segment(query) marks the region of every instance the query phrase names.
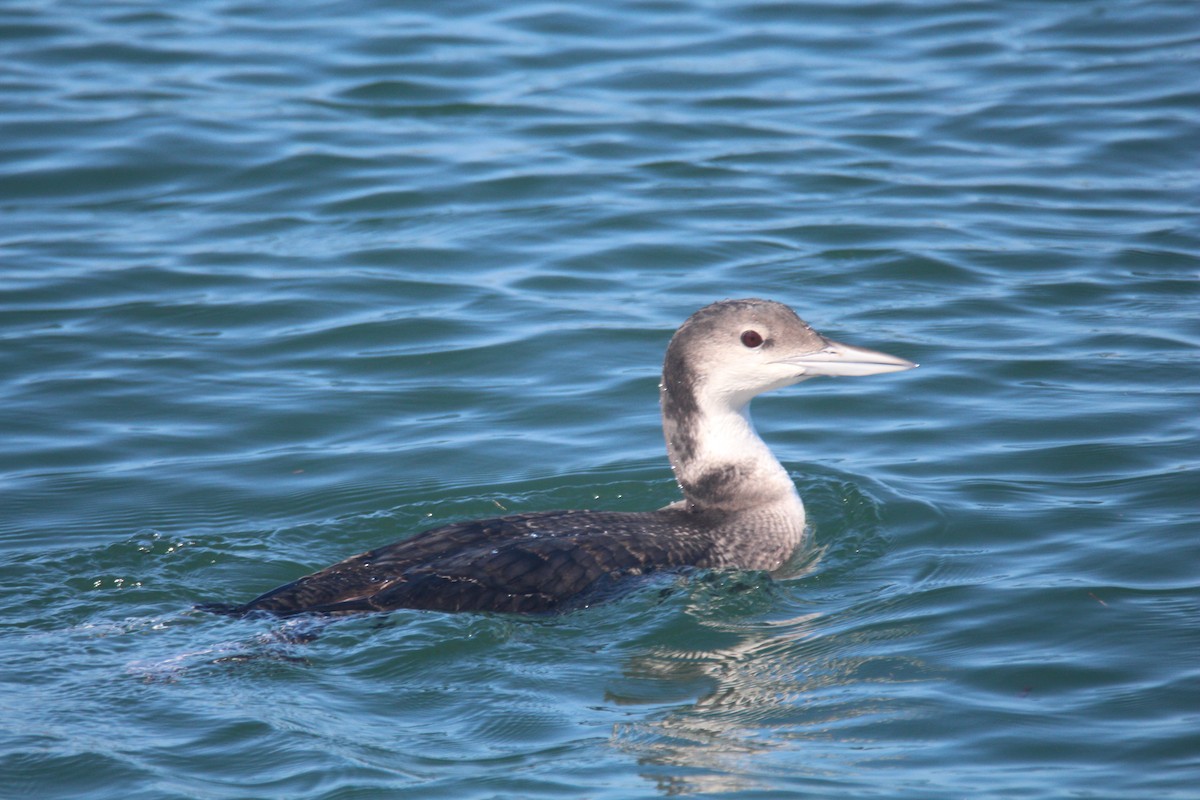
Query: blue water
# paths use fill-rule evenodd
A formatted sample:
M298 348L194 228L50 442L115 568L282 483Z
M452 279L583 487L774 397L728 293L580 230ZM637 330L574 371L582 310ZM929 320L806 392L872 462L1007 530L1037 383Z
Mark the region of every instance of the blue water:
M1194 798L1200 796L1200 359L1200 13L1178 1L976 2L264 3L10 2L0 6L0 797L38 798L650 798L673 794L741 798ZM657 369L670 332L700 305L739 295L778 298L830 336L922 362L912 373L808 383L755 401L755 420L806 498L814 537L789 576L702 574L641 587L604 605L552 617L410 612L342 620L330 626L210 617L190 610L194 602L242 600L341 558L451 520L555 508L651 509L676 498L657 420Z

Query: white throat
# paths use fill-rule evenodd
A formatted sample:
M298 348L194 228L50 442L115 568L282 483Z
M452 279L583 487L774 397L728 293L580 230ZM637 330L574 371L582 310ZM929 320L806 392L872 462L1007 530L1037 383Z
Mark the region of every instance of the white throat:
M754 428L747 403L738 406L701 396L698 400L697 413L683 423L692 428L687 434L693 443L688 458L680 459L668 435L668 442L680 487L689 503L701 507L711 506L730 511L747 509L782 502L802 509L799 496L790 477Z

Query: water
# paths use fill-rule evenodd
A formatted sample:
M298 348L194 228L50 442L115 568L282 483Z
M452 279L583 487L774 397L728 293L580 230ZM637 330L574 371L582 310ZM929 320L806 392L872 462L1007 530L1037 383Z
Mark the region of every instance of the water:
M1200 781L1198 462L1200 15L1180 2L685 3L274 3L206 1L186 3L4 3L0 21L0 787L3 797L245 798L796 797L1196 798ZM815 540L789 579L717 574L660 582L593 609L545 618L400 612L326 627L221 619L189 611L195 601L243 599L348 555L448 520L563 507L651 509L675 498L657 426L656 370L670 332L695 308L724 296L779 298L830 336L921 361L913 373L807 384L756 401L756 420L807 499Z

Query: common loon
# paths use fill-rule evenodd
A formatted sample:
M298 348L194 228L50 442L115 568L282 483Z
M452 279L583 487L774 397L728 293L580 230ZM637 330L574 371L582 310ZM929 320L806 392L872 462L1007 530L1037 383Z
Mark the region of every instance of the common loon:
M757 298L716 302L697 311L673 335L664 358L660 396L667 453L684 498L661 509L647 512L549 511L450 524L365 552L268 592L244 604L205 604L197 608L236 616L260 611L282 616L310 612L328 614L410 608L455 611L539 612L567 607L622 578L683 567L776 570L805 539L805 510L791 478L753 429L748 404L756 395L818 376L857 376L908 370L916 364L884 353L838 343L821 336L784 304Z

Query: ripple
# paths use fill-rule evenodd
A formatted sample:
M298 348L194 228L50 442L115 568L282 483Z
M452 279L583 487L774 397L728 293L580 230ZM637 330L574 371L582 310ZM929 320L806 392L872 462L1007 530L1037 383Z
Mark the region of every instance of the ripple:
M1196 276L1197 15L1181 4L952 4L620 3L611 7L470 3L415 9L351 3L296 7L215 0L180 7L38 6L0 11L0 340L0 608L0 664L7 783L30 795L203 794L639 797L659 793L962 797L1090 795L1191 797L1196 781L1185 701L1195 681ZM805 495L815 540L788 576L701 574L649 583L605 605L542 619L404 613L327 625L315 639L268 621L219 620L187 612L193 601L243 597L364 549L451 520L558 507L655 508L676 498L659 431L656 380L664 343L688 312L719 297L777 296L831 336L912 357L923 366L898 378L809 384L756 401L755 418Z

